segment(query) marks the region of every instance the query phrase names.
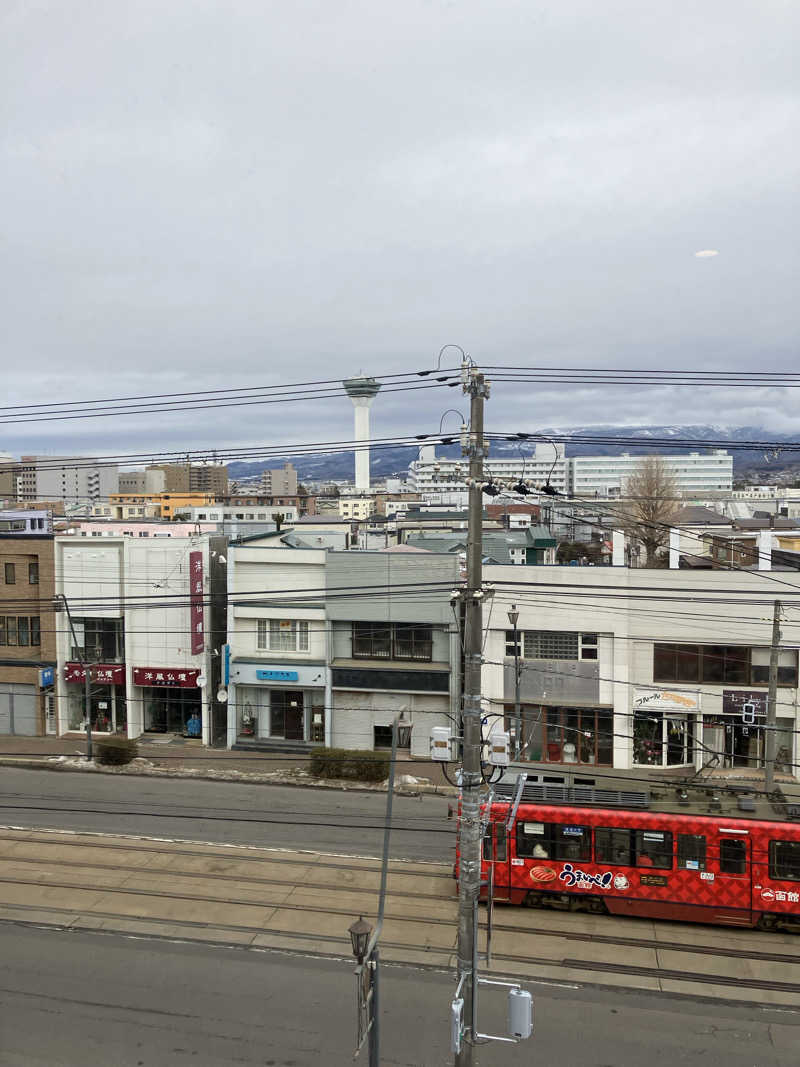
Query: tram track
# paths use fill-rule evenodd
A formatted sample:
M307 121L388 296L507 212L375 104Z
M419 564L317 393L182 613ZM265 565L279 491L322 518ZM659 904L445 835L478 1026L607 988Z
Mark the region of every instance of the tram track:
M143 914L152 901L182 902L193 909L204 906L268 910L283 916L314 917L317 925L329 915L334 922L351 918L355 900L364 914L371 914L377 902L378 865L372 860L276 850L119 838L112 841L90 835L66 835L60 832L0 829L0 854L4 863L17 865L17 874L0 874L0 886L23 887L32 893L46 888L51 898L46 909L59 911L52 892L94 894L111 899L118 897L141 899ZM796 952L764 951L753 946L724 945L697 940L698 928L687 930L690 942L581 930L500 919L494 921L494 938L513 938L517 947L530 940L530 951L495 952L496 964L532 965L536 964L652 977L666 974L663 968L643 967L627 962L583 960L565 956L548 959L537 954L537 938L619 949L734 959L751 963L797 967L800 957ZM431 947L430 941L441 941L441 932L454 929L454 885L447 868L432 864L393 861L386 921L402 928L431 930L429 944L399 940L394 947L420 953L449 951L445 946ZM294 886L318 893L320 902L288 900L285 895ZM212 928L264 933L264 927L245 923L230 925L215 919ZM309 934L293 932L288 921L269 931L279 937L307 938ZM764 986L759 979L758 988L800 991L800 984L780 981ZM420 905L427 909L434 903L453 907L453 914L420 914ZM313 939L339 943L342 939L317 928ZM308 882L308 868L333 876L325 881ZM92 909L93 916L111 922L119 913ZM432 882L435 892L408 887L421 879ZM278 872L281 877L258 875L255 868L260 864ZM190 870L185 861L210 864L217 869ZM100 877L116 874L122 880L119 885L102 884ZM741 981L741 975L729 982L724 975L716 975L713 984L734 984ZM748 931L726 931L727 936L741 939L756 935ZM687 981L701 981L682 970L669 973ZM231 894L227 888L235 884L254 893ZM163 889L141 884L142 879L163 881ZM65 849L76 854L74 859L47 853ZM155 856L170 866L151 866L147 860ZM37 850L37 855L20 854L19 847ZM72 880L64 875L71 870L85 877ZM188 923L193 929L210 926L207 922ZM179 890L177 883L183 881L196 888ZM105 855L118 857L115 862L99 861ZM60 877L44 877L49 872L62 872ZM11 906L18 910L26 906L18 901ZM79 906L62 910L74 915ZM171 923L187 922L172 916ZM204 881L207 892L198 891ZM0 888L0 905L5 895Z

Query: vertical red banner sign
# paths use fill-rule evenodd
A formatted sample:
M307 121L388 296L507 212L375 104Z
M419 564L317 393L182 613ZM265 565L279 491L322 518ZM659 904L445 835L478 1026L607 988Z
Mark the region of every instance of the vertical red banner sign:
M203 555L202 551L190 552L189 558L190 570L190 611L191 633L191 653L196 654L204 652L204 603L203 580Z

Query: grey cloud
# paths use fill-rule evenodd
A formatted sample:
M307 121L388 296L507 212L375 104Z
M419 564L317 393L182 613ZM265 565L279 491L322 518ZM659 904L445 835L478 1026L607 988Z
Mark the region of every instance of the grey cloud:
M17 2L4 6L0 52L7 112L0 151L0 188L7 211L2 269L7 403L324 378L364 366L374 373L427 366L445 341L459 341L478 361L659 367L794 368L797 343L797 84L793 51L800 17L791 4L709 1L697 6L513 0L410 0L402 5L322 0L99 4L79 0L72 4ZM46 424L13 438L0 427L0 445L50 448L193 447L348 437L351 413L345 400L177 417ZM682 421L800 427L793 393L615 390L605 392L496 388L489 415L499 424L575 423L608 422ZM375 407L375 432L426 432L454 399L450 391L380 397ZM698 261L694 252L709 247L721 255Z

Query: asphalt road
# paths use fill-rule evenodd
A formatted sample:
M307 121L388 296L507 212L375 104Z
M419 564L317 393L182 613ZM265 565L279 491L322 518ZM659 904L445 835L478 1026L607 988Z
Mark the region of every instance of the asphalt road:
M352 1064L355 984L349 962L95 934L47 931L0 924L0 1064L4 1067L159 1067L166 1065L262 1065L266 1067L310 1067ZM535 1036L521 1046L492 1045L480 1054L481 1067L537 1064L546 1067L664 1067L701 1063L706 1067L795 1067L800 1039L800 1012L781 1013L650 995L529 984L535 998ZM454 984L447 974L383 965L382 1063L388 1067L431 1067L453 1062L447 1048L447 1011ZM486 993L480 1017L488 1030L504 1033L504 994Z
M176 779L160 779L0 767L0 824L110 833L121 833L262 846L299 848L373 856L381 855L387 794ZM450 862L454 856L455 837L454 820L447 820L448 800L439 796L395 797L392 825L391 854L396 858Z

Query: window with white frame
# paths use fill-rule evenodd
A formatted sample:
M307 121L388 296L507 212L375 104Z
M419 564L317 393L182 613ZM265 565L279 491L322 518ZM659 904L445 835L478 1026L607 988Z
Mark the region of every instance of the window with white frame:
M598 660L598 635L594 633L584 633L560 631L516 631L521 645L519 651L520 657L528 659L577 660ZM514 630L507 630L505 634L506 656L514 656Z
M257 620L257 648L265 650L291 652L307 652L309 648L309 622L304 620L261 619Z

